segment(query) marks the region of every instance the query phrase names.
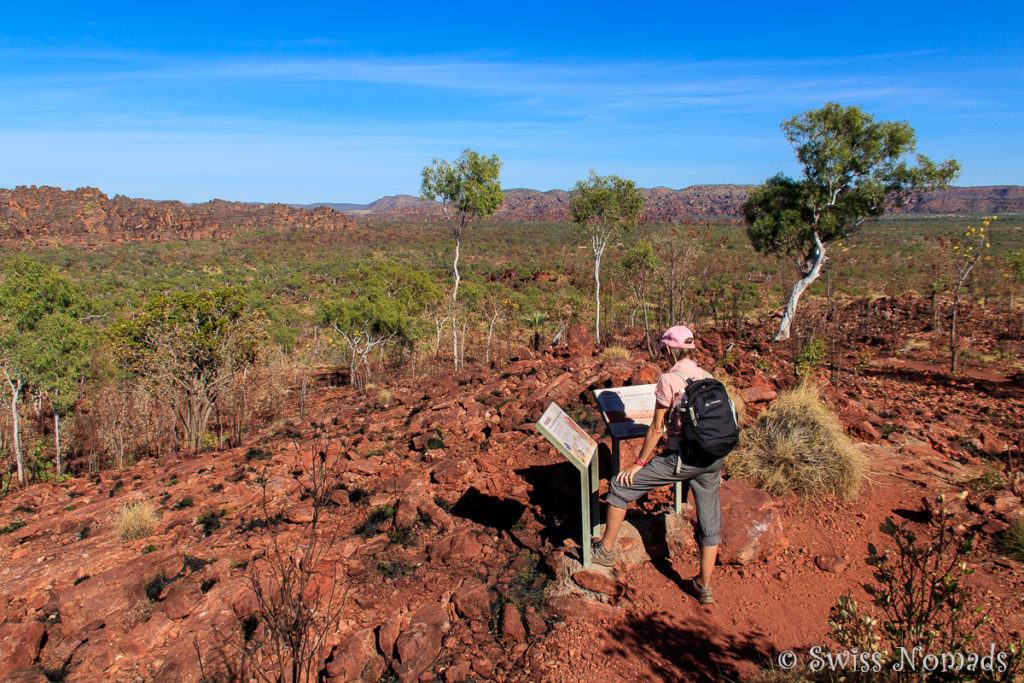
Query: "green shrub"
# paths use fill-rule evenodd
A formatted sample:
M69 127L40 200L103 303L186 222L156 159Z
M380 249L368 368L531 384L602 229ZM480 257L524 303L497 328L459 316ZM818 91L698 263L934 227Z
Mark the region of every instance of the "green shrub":
M814 370L821 365L824 360L826 353L826 347L825 340L819 337L815 337L798 351L794 359L794 371L798 380L806 379Z
M908 665L902 670L894 666L902 661L903 653L920 653L970 653L982 627L990 620L976 604L968 580L973 571L968 562L974 549L972 536L958 538L953 529L952 515L944 509L929 521L925 536L920 537L906 523L896 524L888 517L879 529L893 541L894 548L880 551L870 543L866 563L874 569L874 583L865 583L862 588L870 595L875 614L864 613L850 595L842 596L832 609L829 622L833 639L843 647L856 649L863 653L875 653L887 675L882 680L911 681L923 680L920 670L914 671ZM1009 647L1007 671L986 678L983 671L977 680L1018 680L1024 672L1023 641ZM963 672L952 669L947 672L935 670L927 680L963 680ZM866 673L862 679L853 674L848 680L869 680Z
M806 498L819 499L825 496L837 496L845 500L855 499L865 474L866 463L863 455L855 449L837 419L821 401L813 387L806 384L781 396L742 434L741 445L726 461L728 472L776 495L794 494Z
M378 528L386 521L393 519L395 512L395 508L389 505L375 507L364 520L356 527L355 531L365 537L369 537L378 533Z

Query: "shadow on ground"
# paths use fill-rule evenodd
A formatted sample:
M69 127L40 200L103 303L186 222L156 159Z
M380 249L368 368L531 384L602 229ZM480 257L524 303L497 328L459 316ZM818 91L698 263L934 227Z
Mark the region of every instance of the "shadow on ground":
M633 615L611 629L609 633L617 643L606 650L606 654L642 659L649 664L652 672L660 680L686 680L714 682L743 680L743 675L735 665L742 661L766 664L773 661L778 654L767 642L767 634L760 633L732 634L711 632L701 625L683 627L672 624L664 614Z

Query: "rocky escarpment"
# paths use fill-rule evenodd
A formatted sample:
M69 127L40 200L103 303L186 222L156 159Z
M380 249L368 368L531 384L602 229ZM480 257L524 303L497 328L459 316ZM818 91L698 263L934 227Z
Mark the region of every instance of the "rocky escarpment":
M661 187L640 190L645 199L645 216L647 220L656 221L701 217L742 218L742 206L753 186L747 185L696 185L677 190ZM1024 212L1024 186L992 186L988 187L956 187L910 198L903 207L893 207L891 214L980 214L993 215ZM543 221L564 221L569 219L569 193L562 190L541 191L526 189L504 190L505 200L496 213L496 218ZM342 210L351 214L387 218L438 219L443 217L439 203L420 200L408 194L383 198L365 206L346 205Z
M279 204L253 204L215 200L201 204L190 205L175 201L158 201L131 198L120 195L111 198L96 188L80 188L71 192L53 187L20 186L12 190L0 189L0 239L29 239L38 244L62 242L89 243L219 238L247 231L288 230L336 231L355 228L355 219L327 207L305 209Z

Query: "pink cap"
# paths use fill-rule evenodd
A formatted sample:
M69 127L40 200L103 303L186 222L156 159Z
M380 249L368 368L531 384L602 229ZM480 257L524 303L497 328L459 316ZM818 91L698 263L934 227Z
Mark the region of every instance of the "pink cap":
M658 348L659 352L666 347L689 349L695 349L694 335L691 330L685 326L674 326L667 329L662 336Z

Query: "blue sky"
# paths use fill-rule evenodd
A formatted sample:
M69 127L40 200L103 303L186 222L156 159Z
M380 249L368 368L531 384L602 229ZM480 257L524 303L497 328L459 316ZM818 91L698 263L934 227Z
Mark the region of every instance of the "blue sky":
M941 161L954 156L963 166L960 185L1024 184L1024 3L823 2L659 4L587 2L495 4L475 3L241 3L184 1L171 3L15 3L5 10L0 32L0 185L96 186L110 194L194 201L368 202L385 195L418 192L420 170L435 157L454 158L465 147L500 155L505 188L567 189L591 169L631 178L643 187L759 182L779 171L799 172L779 125L782 120L830 101L859 106L881 119L908 120L917 132L919 151Z

